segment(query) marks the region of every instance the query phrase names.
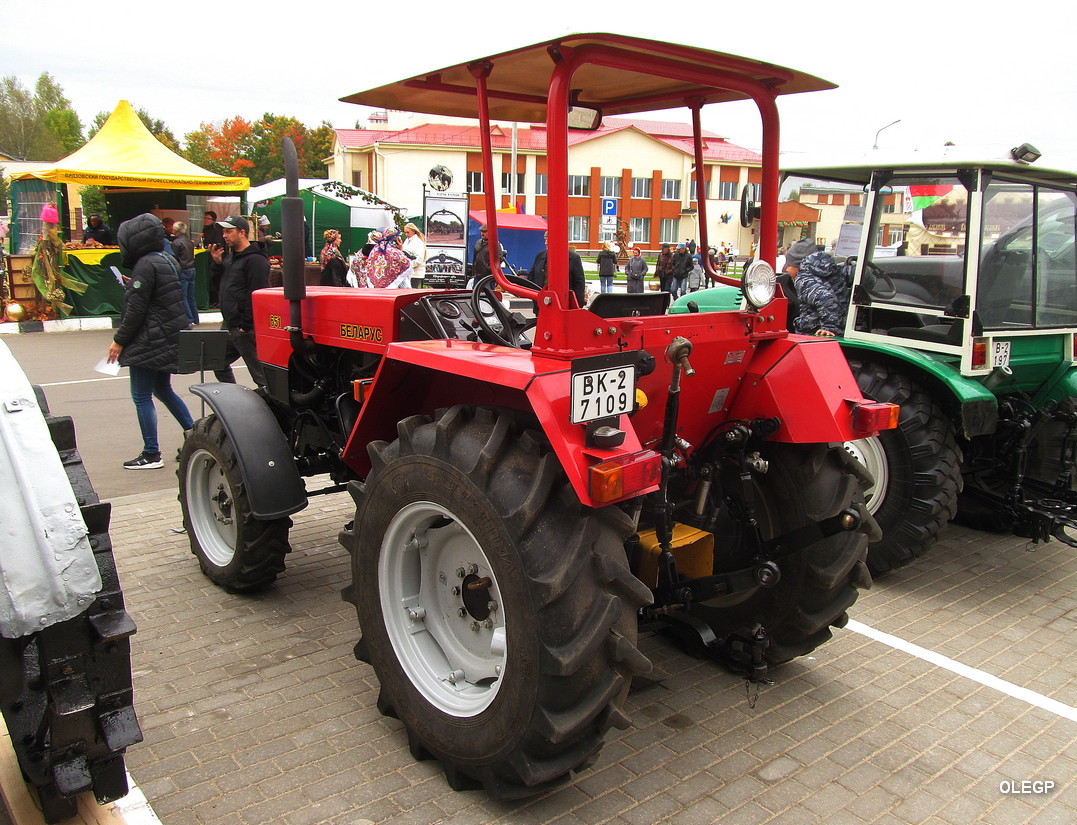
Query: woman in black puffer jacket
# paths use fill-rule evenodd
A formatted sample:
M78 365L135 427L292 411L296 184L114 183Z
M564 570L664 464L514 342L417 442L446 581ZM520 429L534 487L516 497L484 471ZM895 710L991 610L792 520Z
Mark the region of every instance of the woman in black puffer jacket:
M157 415L153 397L160 399L186 432L193 426L193 419L183 400L172 389L171 376L178 369L178 334L189 325L180 280L180 269L175 259L163 252L165 231L160 219L147 212L121 224L117 236L124 265L132 269L123 302L120 325L109 348L108 360L129 367L131 391L144 443L142 452L137 458L123 463L127 469L154 469L163 467L157 433Z

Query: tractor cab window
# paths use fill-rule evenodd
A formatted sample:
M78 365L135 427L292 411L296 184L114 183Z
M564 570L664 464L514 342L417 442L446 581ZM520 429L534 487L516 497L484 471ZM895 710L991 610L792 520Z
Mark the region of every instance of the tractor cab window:
M1077 325L1077 261L1074 254L1075 224L1074 194L1038 186L996 181L985 190L980 261L976 306L981 321L986 329L1012 329Z

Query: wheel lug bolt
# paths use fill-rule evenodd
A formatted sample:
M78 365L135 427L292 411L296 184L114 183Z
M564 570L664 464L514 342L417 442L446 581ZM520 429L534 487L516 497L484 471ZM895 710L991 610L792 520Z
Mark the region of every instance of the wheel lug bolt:
M491 600L487 604L487 609L491 611L496 611L498 607L497 603Z
M453 586L450 591L452 595L456 596L460 595L460 588L456 586Z
M459 680L463 678L464 674L462 670L457 670L450 673L445 677L446 681L453 685L457 684Z
M456 576L461 579L465 577L466 573L465 569L463 567L459 567L456 571Z
M496 665L494 669L496 675L500 676L502 671L502 667L500 665Z
M479 628L479 623L475 621L473 621L470 625L470 629L473 631L477 632Z
M468 565L467 572L473 575L477 573L479 568L473 563Z
M457 609L457 614L460 618L464 618L467 614L467 612L465 608L462 607Z
M488 618L481 622L482 627L489 629L493 626L493 621Z

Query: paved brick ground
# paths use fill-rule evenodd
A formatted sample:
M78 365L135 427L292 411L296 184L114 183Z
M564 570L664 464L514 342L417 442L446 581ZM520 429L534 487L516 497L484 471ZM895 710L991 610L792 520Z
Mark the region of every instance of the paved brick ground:
M376 711L377 679L351 652L358 635L353 609L338 597L349 576L347 555L336 543L336 532L351 515L346 495L318 500L297 518L288 571L271 591L255 597L229 596L202 577L181 533L178 504L171 495L143 494L114 500L113 538L130 611L140 627L134 639L136 705L147 740L128 753L128 767L165 825L360 825L366 821L399 825L508 823L730 825L826 823L830 825L965 825L969 823L1071 825L1077 820L1077 724L846 629L813 656L784 667L751 707L744 683L712 663L690 659L658 638L645 638L643 648L655 663L654 684L629 697L636 727L611 736L595 767L569 786L521 805L499 805L478 792L452 793L435 763L411 760L400 724ZM855 619L1070 705L1077 705L1077 553L1056 543L1029 549L1022 541L951 526L933 553L876 585L854 608ZM1054 780L1052 793L1016 795L999 792L1002 780Z

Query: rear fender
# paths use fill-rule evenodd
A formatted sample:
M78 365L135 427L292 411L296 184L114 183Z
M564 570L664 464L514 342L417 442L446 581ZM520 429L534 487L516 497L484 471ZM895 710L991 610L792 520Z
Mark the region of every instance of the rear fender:
M979 381L963 377L956 367L929 353L901 346L875 342L856 341L843 339L840 346L847 357L870 358L902 372L930 392L933 398L952 418L959 434L965 438L994 433L998 423L998 406L996 396Z
M284 517L303 509L307 504L305 489L286 439L270 409L257 393L241 385L226 383L204 383L190 386L191 392L205 400L222 423L235 449L253 515L257 519L270 520Z
M344 462L362 478L371 471L367 445L375 441L393 441L397 436L397 422L416 414L434 416L437 410L460 404L516 410L537 429L543 430L580 501L588 506L603 506L611 502L596 503L589 492L589 466L643 450L628 416L621 416L618 427L627 434L622 445L613 449L600 449L586 446L584 426L570 424L570 362L543 358L518 349L453 341L426 341L390 344L343 452ZM642 489L626 491L625 499L657 489L657 484Z
M853 429L853 412L858 404L870 402L862 396L840 347L834 339L797 335L760 341L757 351L743 377L743 387L737 396L730 411L730 418L746 420L776 417L781 424L770 440L794 443L839 442L861 438L870 434Z

